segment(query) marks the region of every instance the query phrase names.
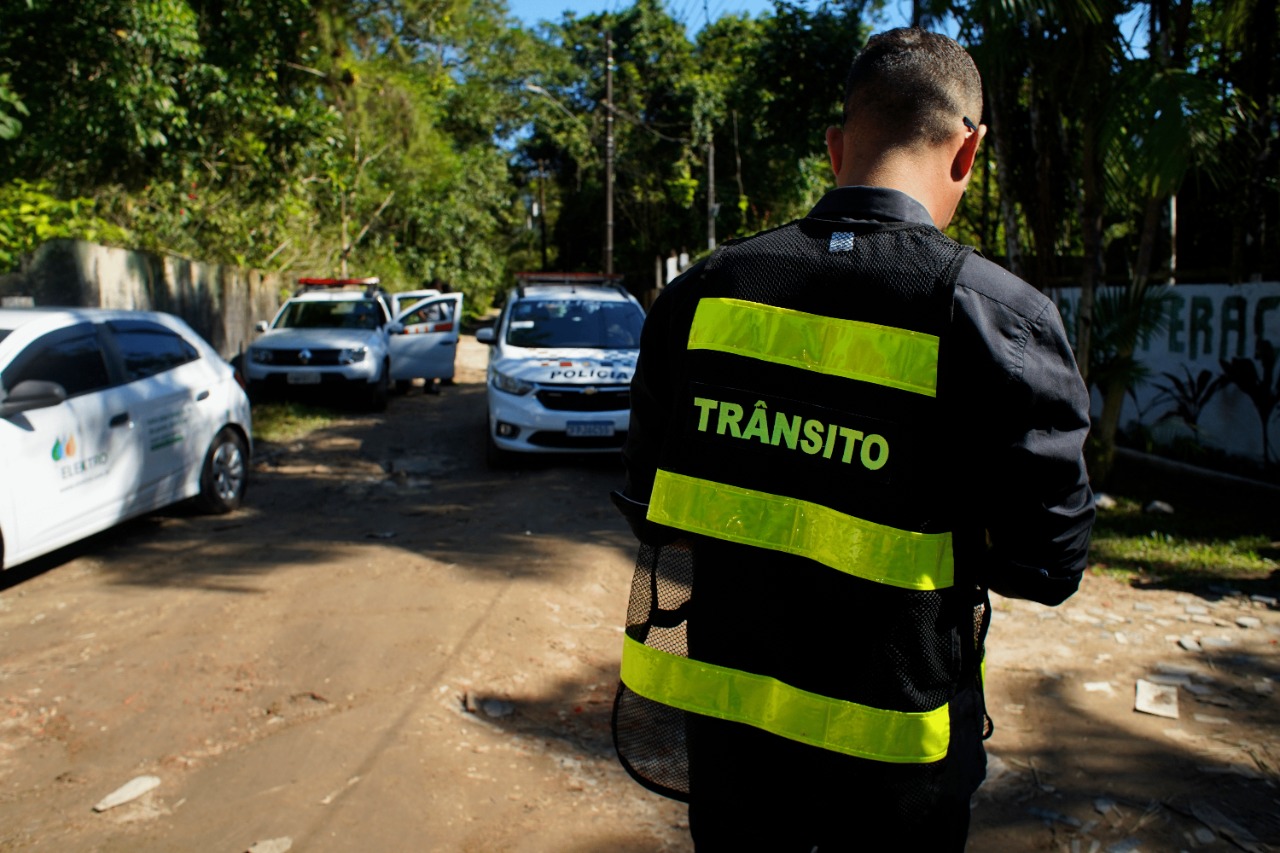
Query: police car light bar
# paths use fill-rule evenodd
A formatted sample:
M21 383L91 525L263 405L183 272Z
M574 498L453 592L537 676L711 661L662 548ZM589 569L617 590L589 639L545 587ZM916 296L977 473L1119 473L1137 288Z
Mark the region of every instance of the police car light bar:
M367 294L373 294L379 289L380 277L348 278L319 278L303 277L298 279L299 293L308 289L317 288L364 287Z
M380 283L379 277L367 277L365 278L298 278L298 284L304 286L365 286L376 285Z
M557 272L519 272L514 275L523 284L611 284L622 280L624 276L620 274Z
M515 274L519 294L523 297L526 286L545 285L557 285L603 287L609 287L625 293L622 283L624 276L620 274L559 272L519 272Z

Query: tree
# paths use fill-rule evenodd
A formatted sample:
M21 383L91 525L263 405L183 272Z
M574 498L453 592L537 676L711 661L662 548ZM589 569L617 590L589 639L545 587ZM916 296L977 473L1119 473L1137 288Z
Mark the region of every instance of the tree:
M654 253L690 243L700 220L693 206L697 183L693 111L697 97L691 46L682 28L656 0L640 0L620 13L565 18L548 30L549 41L561 51L563 62L551 66L527 87L537 111L533 137L525 144L526 162L536 158L548 163L560 185L561 204L554 234L561 266L570 269L601 270L605 202L604 171L605 125L608 111L612 109L614 149L615 268L642 282L650 278ZM611 107L605 100L606 30L613 45L613 99Z
M1271 464L1269 436L1269 423L1280 404L1280 375L1277 371L1277 349L1267 340L1259 339L1254 360L1239 358L1220 361L1226 379L1248 397L1258 414L1261 422L1262 454L1264 466Z

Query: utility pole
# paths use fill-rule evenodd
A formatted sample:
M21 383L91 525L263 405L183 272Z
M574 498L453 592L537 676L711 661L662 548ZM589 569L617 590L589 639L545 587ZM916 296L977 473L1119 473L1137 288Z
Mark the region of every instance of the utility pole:
M708 139L707 158L708 180L707 207L707 246L709 250L714 250L716 246L715 219L718 209L715 198L715 150L713 132Z
M540 159L536 161L538 166L538 180L540 236L541 248L541 271L546 272L548 268L546 213L544 160Z
M605 221L606 229L604 255L604 270L606 274L613 274L613 234L614 224L613 211L614 147L613 122L613 72L611 32L605 29L604 35L606 51L606 70L605 115L606 127L606 169L605 180L606 214Z

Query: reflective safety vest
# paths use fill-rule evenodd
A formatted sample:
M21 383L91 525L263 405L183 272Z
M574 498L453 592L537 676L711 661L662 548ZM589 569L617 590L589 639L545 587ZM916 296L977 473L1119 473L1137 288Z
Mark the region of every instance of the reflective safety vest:
M971 668L972 598L959 592L950 515L955 496L939 427L939 363L945 352L954 278L968 251L921 225L866 225L848 232L808 220L721 249L675 299L687 300L687 328L668 329L679 388L648 506L647 520L691 535L672 547L642 547L629 608L614 736L624 764L641 782L669 796L688 797L689 748L681 715L693 715L705 744L741 725L824 751L893 765L932 765L947 757L952 738L952 700Z

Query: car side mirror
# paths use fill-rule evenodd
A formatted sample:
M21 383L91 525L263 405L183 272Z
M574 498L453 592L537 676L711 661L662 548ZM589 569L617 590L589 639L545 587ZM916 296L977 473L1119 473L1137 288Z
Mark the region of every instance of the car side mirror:
M390 334L397 335L405 333L405 326L402 322L396 321L392 321L387 324L387 329Z
M488 344L494 344L496 337L493 327L483 327L476 330L475 335L477 342Z
M254 328L256 332L261 333L266 332L268 328L268 323L265 321L259 321L255 323Z
M58 383L41 380L26 380L18 383L0 403L0 417L6 418L25 411L56 406L67 398L66 390Z

